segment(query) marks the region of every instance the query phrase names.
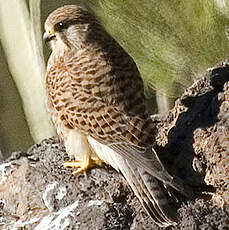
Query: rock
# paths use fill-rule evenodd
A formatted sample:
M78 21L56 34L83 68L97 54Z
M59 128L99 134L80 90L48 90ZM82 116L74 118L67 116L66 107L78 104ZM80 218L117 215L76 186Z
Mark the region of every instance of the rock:
M142 214L148 220L149 224L153 224L150 219L144 212L139 203L130 190L127 184L120 174L109 167L91 169L83 174L76 176L72 175L71 170L63 167L63 162L67 160L64 147L57 138L51 138L31 147L27 152L23 154L17 159L12 158L8 161L1 165L2 178L2 182L0 186L0 197L2 208L0 226L2 225L4 229L37 229L119 229L128 229L133 221L133 215L136 207L138 210L137 219L142 218ZM141 226L142 222L135 220L135 226Z
M181 98L176 101L176 104L166 117L158 122L159 130L157 137L157 144L155 148L171 173L175 174L191 185L197 187L204 184L211 185L216 189L217 193L225 193L225 204L229 204L228 196L229 186L229 98L229 67L227 62L223 62L219 67L209 70L203 78L196 82L189 88L184 93Z
M57 137L53 137L33 146L25 152L16 152L7 160L0 165L0 229L6 230L10 229L33 229L37 230L66 229L130 230L159 229L147 215L137 199L130 190L128 185L121 175L108 166L90 169L86 172L76 176L72 175L72 170L63 167L63 162L68 160L64 147ZM229 69L225 61L221 66L211 70L201 79L188 88L170 112L163 116L156 115L151 118L158 124L157 142L155 148L160 158L171 173L175 174L185 181L196 193L195 199L185 200L181 203L178 212L179 218L178 225L169 229L229 229L229 211L228 196L229 180L228 175L229 147Z

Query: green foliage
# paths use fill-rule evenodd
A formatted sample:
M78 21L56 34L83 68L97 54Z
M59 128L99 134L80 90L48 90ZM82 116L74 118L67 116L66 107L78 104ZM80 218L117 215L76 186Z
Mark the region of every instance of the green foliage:
M195 79L208 68L213 66L218 62L226 58L229 50L227 37L225 31L225 27L228 23L228 19L220 11L215 0L135 0L87 0L86 3L97 15L102 21L106 28L126 50L135 60L144 79L147 85L155 89L166 93L167 95L176 97L180 95L184 88L192 84L193 80Z

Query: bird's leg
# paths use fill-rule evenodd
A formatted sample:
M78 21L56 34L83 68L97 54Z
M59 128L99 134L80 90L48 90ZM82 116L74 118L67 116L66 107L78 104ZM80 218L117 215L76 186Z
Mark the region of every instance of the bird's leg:
M75 130L71 130L70 132L69 129L67 133L66 131L65 140L65 144L66 150L70 158L70 159L74 159L73 161L69 161L64 163L64 167L69 167L77 169L73 171L73 175L77 175L85 171L90 167L97 165L101 166L102 162L94 153L89 144L86 136Z

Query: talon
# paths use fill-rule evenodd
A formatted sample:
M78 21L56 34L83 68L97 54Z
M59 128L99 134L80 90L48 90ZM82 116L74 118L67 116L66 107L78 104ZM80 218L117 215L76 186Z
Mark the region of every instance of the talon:
M76 176L77 175L85 171L86 171L87 168L81 168L76 170L75 170L71 173L74 174Z
M95 165L102 166L103 162L102 160L98 159L94 160L90 159L91 160L85 160L79 161L81 160L75 161L70 161L64 162L63 166L65 167L76 168L78 168L72 172L74 173L72 174L77 175L85 171L90 167L97 166Z
M81 172L86 171L89 166L89 162L81 161L67 161L69 162L65 162L64 165L63 163L64 167L78 168L78 169L73 171L73 174L76 175L80 174Z

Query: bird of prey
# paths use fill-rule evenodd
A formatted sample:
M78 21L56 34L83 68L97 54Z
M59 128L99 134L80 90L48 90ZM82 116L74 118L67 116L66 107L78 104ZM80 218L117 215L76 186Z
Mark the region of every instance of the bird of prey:
M96 17L86 9L76 5L67 5L57 9L49 15L45 23L45 29L44 40L50 43L52 52L48 61L46 77L47 107L59 135L63 141L69 156L73 161L66 162L64 166L76 168L75 174L82 172L92 165L104 162L121 172L148 213L159 226L165 227L175 224L175 218L174 207L170 205L167 188L171 187L181 193L185 193L184 185L179 179L170 175L162 164L153 148L155 140L156 126L152 121L145 102L143 82L135 62L113 38L109 35Z

